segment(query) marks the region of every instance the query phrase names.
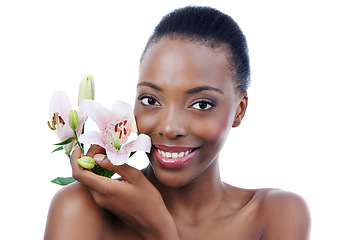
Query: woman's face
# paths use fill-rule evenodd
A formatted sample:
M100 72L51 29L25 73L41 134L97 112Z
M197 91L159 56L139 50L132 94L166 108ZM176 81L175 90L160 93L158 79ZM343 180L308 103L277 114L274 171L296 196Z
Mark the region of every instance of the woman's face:
M173 40L165 38L147 48L140 66L139 81L137 88L137 98L134 110L139 133L144 133L150 136L152 140L152 150L148 156L157 179L163 184L172 187L181 187L192 181L205 172L211 172L216 164L219 153L227 137L230 127L239 125L246 108L247 101L246 92L240 95L235 92L235 85L229 71L229 65L225 50L221 48L212 49L194 42L181 40Z

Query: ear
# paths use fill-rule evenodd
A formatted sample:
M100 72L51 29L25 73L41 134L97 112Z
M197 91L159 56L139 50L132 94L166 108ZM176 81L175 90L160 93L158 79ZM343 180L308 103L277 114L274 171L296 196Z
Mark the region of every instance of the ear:
M236 127L239 126L245 114L248 103L248 101L247 92L240 93L238 100L239 98L238 105L236 111L235 116L232 127Z

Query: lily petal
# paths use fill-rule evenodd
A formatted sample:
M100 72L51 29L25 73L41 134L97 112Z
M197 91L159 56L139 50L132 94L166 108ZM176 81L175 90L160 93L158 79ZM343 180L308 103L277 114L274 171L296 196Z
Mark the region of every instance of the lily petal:
M131 152L130 148L123 148L119 151L115 151L108 149L106 149L106 153L108 158L113 165L120 165L124 164L129 157Z
M98 103L93 100L86 100L87 104L86 109L86 111L90 118L98 125L99 129L103 129L106 125L113 117L113 115L110 110L109 110L105 107L99 103Z
M79 118L79 125L77 129L76 130L78 136L80 136L82 134L83 126L85 122L87 119L86 108L87 104L83 101L79 106L78 112Z
M90 103L88 102L90 101L84 100L80 103L77 113L78 111L79 118L81 122L82 118L87 118L86 109Z
M72 109L70 101L66 93L62 91L57 91L51 96L49 108L50 118L55 113L59 113L62 117L64 119L67 121L69 113Z
M73 131L68 123L68 119L69 113L72 109L70 101L66 93L62 91L56 91L51 97L49 107L50 119L52 119L54 115L55 114L59 114L59 116L65 123L62 127L58 128L56 132L61 142L73 136ZM71 150L74 144L74 142L72 142L68 144L63 146L65 148L65 152L68 154Z
M90 131L83 134L79 137L79 142L86 144L96 144L102 147L105 147L105 145L103 141L103 139L100 133L96 131Z
M126 144L122 147L120 151L107 151L107 154L109 159L113 165L120 165L124 164L129 157L132 151L139 151L150 152L151 146L151 140L149 136L144 134L140 134L137 139Z
M143 151L149 153L151 148L151 139L148 135L142 134L140 134L135 140L128 143L123 146L123 148L130 148L130 152L137 151Z
M118 100L117 100L112 107L111 111L115 116L116 119L125 119L133 116L132 111L131 105L122 101Z

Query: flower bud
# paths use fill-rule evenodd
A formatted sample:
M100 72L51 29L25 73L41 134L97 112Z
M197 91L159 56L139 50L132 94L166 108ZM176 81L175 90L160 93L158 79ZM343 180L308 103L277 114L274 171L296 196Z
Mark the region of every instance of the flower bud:
M86 156L84 156L84 157L77 159L78 164L84 168L86 169L90 169L94 168L95 164L95 160L93 158Z
M78 114L75 110L71 110L69 113L69 124L73 131L74 129L74 132L77 128L79 124L79 118Z
M92 73L91 75L85 75L80 84L78 98L78 104L80 105L81 102L86 99L90 99L94 100L95 88L94 81Z

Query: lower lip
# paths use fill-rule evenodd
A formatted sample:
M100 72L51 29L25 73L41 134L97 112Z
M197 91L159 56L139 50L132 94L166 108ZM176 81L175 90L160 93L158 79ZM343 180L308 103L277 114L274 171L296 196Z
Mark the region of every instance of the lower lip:
M155 157L161 166L165 167L166 168L179 168L183 166L189 162L197 153L198 151L198 149L193 150L192 152L185 156L177 158L167 158L161 155L156 148L153 148L153 150Z

